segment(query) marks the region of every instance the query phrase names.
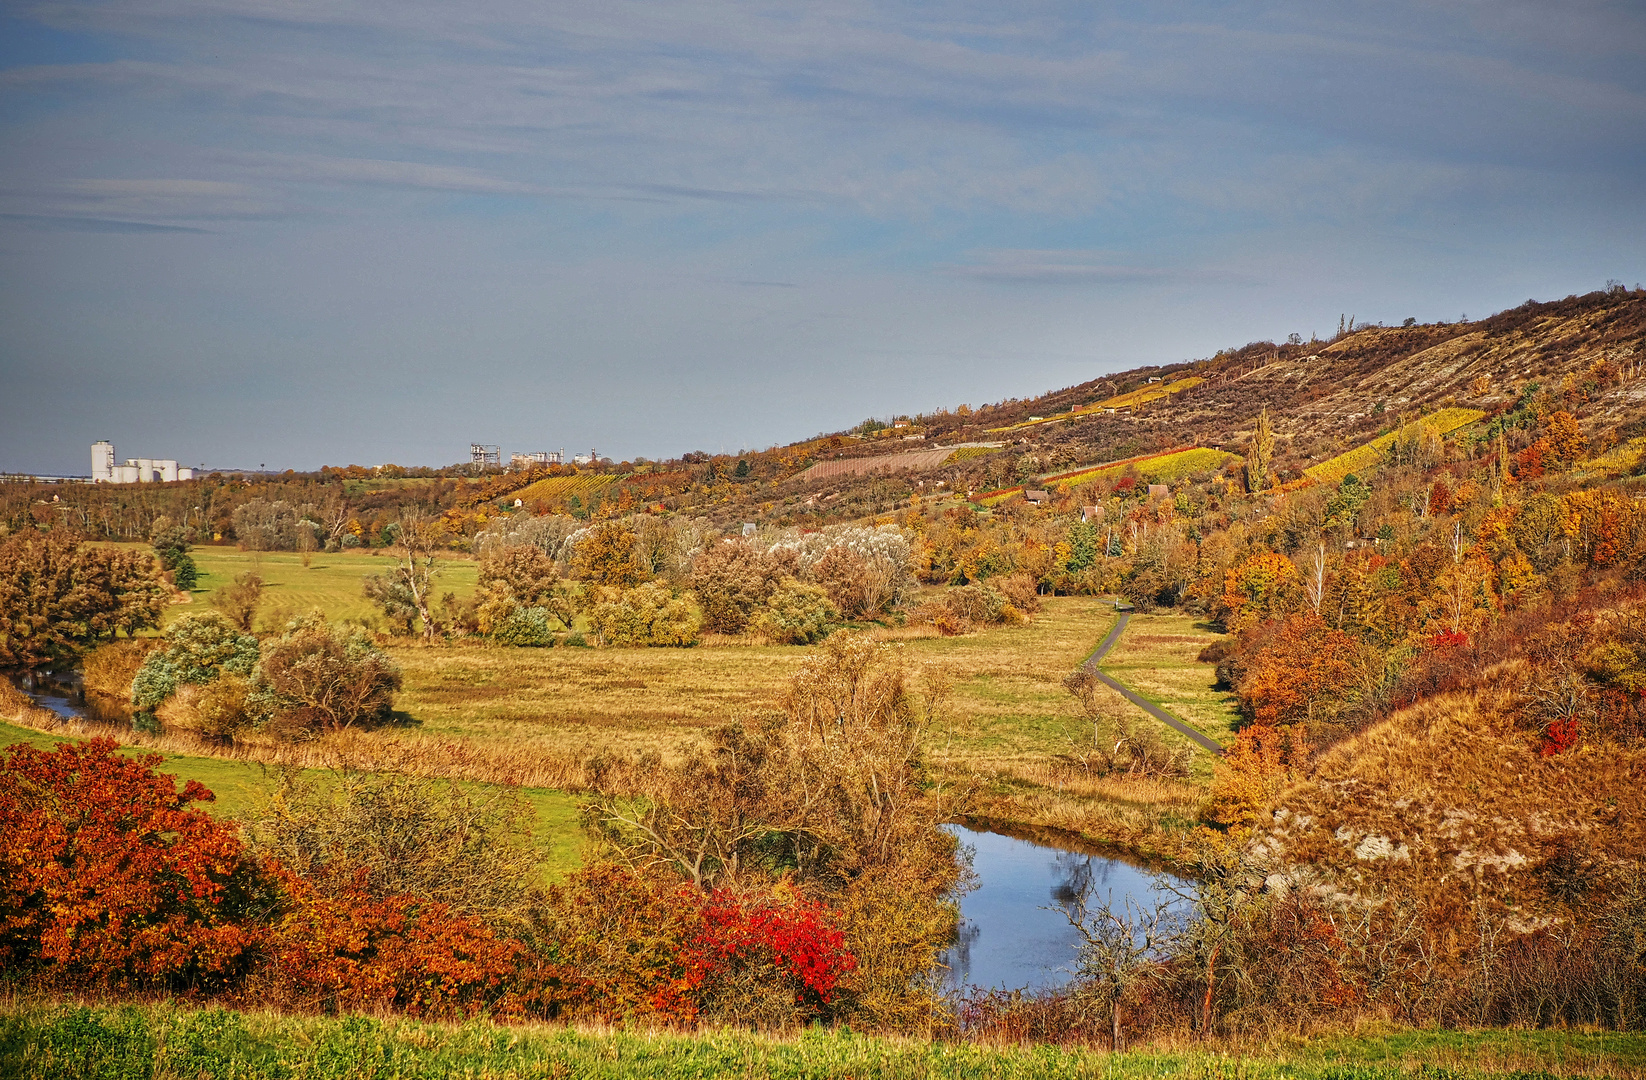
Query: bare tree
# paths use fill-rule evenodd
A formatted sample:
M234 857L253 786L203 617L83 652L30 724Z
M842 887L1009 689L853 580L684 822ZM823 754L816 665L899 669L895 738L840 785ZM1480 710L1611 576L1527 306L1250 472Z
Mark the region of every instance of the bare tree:
M1324 593L1326 566L1325 544L1320 543L1312 557L1310 571L1305 583L1309 601L1315 614L1319 615Z
M392 620L404 609L407 616L413 609L422 621L425 639L432 639L437 627L431 611L434 598L434 580L440 572L434 555L445 539L445 528L440 519L417 507L403 507L394 528L393 549L398 558L396 567L388 573L367 578L364 587L367 596L378 602Z
M1176 950L1182 934L1181 921L1169 901L1160 902L1146 910L1128 898L1117 912L1112 897L1094 908L1089 893L1083 893L1061 910L1081 937L1076 974L1079 994L1092 997L1109 1010L1114 1051L1124 1050L1123 999L1140 986L1165 976L1165 960Z

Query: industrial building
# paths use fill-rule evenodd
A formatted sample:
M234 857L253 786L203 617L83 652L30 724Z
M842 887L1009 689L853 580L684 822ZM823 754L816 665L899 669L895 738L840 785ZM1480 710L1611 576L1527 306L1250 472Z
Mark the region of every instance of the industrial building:
M105 440L94 443L91 448L92 483L131 483L174 482L194 479L194 469L180 466L175 459L132 458L116 465L115 447L111 442Z

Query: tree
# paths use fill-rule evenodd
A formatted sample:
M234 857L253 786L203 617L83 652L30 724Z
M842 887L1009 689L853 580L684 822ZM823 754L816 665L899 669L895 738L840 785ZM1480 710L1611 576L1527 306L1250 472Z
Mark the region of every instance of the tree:
M639 555L636 535L625 523L608 522L594 527L577 540L571 561L574 576L584 582L624 589L632 588L647 579L648 573Z
M1251 722L1270 726L1332 720L1355 703L1367 669L1363 647L1354 637L1329 625L1313 611L1288 617L1278 625L1248 662L1246 673L1238 689L1242 710Z
M72 660L85 650L116 635L157 626L171 593L152 557L143 552L86 546L61 531L42 533L28 528L0 542L0 667L33 667Z
M1562 462L1571 462L1580 458L1586 450L1587 443L1583 436L1579 422L1571 413L1562 410L1552 413L1546 420L1547 442L1552 458Z
M171 575L173 585L180 590L187 591L192 590L198 580L199 573L197 565L189 554L189 530L170 524L169 519L162 517L155 522L156 527L152 532L151 546L163 569Z
M401 678L398 668L358 630L348 631L330 626L318 611L294 623L282 637L266 645L255 672L249 704L258 723L285 737L301 737L386 721L391 714L394 693L400 688Z
M552 592L560 577L554 561L540 548L534 545L515 546L493 547L481 560L479 571L479 584L483 589L496 586L504 589L511 598L522 604L535 605Z
M212 594L211 602L228 620L243 631L251 631L261 602L264 582L257 573L249 571L236 576L230 585L224 586Z
M1166 976L1165 964L1181 933L1180 922L1166 901L1146 911L1128 898L1117 912L1111 899L1092 908L1089 886L1063 912L1081 938L1076 976L1079 995L1095 998L1110 1014L1113 1051L1124 1050L1123 1000L1143 985Z
M690 584L704 612L705 629L715 633L732 634L742 633L748 626L750 620L769 600L783 578L783 564L738 536L710 544L693 560Z
M1300 577L1296 568L1289 560L1273 552L1263 551L1251 556L1225 573L1222 603L1224 611L1223 620L1229 632L1237 632L1288 608L1296 595Z
M432 612L434 580L439 574L436 555L445 538L445 524L440 520L417 507L403 507L394 525L392 547L398 557L397 566L386 574L367 577L363 587L366 595L381 605L387 616L409 627L411 611L422 621L425 640L433 640L437 627Z
M1266 406L1264 404L1255 423L1253 436L1249 445L1245 467L1248 492L1260 493L1267 486L1273 467L1274 437Z

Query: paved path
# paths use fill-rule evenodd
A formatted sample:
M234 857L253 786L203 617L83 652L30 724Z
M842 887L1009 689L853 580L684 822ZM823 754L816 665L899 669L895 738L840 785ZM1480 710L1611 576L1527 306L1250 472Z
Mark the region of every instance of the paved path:
M1224 748L1221 744L1197 731L1159 706L1145 699L1103 671L1098 665L1120 638L1129 621L1130 613L1120 612L1111 630L1082 666L1091 671L1098 679L1152 716L1184 735L1203 748L1215 754L1223 754Z

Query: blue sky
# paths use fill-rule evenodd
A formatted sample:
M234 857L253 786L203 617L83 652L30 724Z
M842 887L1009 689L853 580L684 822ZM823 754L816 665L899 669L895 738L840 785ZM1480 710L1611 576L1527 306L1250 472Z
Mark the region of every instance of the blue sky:
M1300 4L529 2L510 0L67 0L0 4L0 470L86 471L88 443L110 437L122 456L165 456L222 467L455 462L475 440L521 450L593 447L620 458L763 446L893 413L1034 394L1129 366L1205 356L1226 345L1336 330L1337 318L1446 320L1646 277L1646 16L1639 3L1319 2Z

